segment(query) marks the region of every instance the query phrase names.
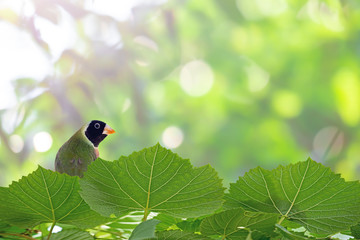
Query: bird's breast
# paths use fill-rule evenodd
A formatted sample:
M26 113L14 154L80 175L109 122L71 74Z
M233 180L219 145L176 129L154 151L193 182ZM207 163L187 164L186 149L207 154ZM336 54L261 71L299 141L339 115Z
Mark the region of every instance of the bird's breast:
M99 151L97 147L94 148L96 157L97 159L99 156Z

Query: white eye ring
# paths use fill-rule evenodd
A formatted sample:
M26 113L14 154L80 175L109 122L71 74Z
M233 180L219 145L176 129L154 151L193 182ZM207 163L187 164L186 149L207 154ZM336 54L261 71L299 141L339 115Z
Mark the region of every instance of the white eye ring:
M100 127L100 124L99 123L95 123L94 127L97 129L101 128Z

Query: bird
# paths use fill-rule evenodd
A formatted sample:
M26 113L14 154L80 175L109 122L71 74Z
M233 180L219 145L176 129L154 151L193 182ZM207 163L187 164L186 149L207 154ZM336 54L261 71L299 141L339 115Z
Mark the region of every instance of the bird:
M71 176L78 176L82 178L89 164L97 159L99 156L98 145L109 135L115 133L115 132L109 125L102 121L97 120L93 120L88 123L84 125L72 136L61 146L56 155L55 162L55 171L61 173L65 173Z

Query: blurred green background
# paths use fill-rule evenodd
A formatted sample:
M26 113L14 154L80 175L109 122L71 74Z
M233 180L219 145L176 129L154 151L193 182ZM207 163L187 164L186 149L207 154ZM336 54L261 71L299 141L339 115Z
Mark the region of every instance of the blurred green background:
M331 168L349 180L360 178L360 68L360 1L356 0L181 0L161 1L139 0L135 1L113 0L1 0L0 8L0 185L5 186L36 169L38 164L52 169L57 150L78 128L94 118L107 122L117 133L108 137L100 146L100 156L109 161L159 142L198 166L210 163L227 184L257 165L270 169L282 164L306 160L309 156Z

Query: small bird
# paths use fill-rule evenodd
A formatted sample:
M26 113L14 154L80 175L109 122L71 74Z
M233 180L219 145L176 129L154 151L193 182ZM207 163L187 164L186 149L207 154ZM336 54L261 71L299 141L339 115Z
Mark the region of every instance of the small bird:
M67 173L68 175L75 176L83 177L83 173L87 170L87 167L91 162L96 160L99 156L98 146L101 141L110 134L116 133L113 129L105 123L98 120L94 120L89 123L81 127L69 140L64 143L58 151L56 156L55 163L55 171L62 173Z

